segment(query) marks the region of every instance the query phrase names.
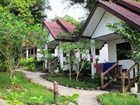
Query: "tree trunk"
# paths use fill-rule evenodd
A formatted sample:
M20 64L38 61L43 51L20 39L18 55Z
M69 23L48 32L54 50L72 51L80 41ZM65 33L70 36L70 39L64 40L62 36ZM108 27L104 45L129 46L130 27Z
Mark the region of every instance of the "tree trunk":
M76 81L79 81L79 76L80 72L76 72Z
M79 75L82 69L82 54L80 52L80 57L79 66L78 70L79 69L76 73L76 81L80 80L79 79Z
M72 60L73 52L74 51L70 51L70 68L69 72L70 70L69 74L70 82L72 78L73 65L73 60L72 62L73 58Z
M14 66L12 60L8 59L7 59L6 63L7 61L7 67L9 72L10 78L10 80L12 80L14 72Z
M70 74L69 72L69 76L70 82L72 78L72 74L71 70L69 70Z

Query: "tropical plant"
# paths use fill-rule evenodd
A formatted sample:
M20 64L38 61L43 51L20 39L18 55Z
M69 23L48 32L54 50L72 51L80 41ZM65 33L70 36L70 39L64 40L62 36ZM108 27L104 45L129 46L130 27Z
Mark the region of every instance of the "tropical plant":
M133 28L127 24L123 22L121 22L119 23L110 24L106 25L110 28L109 29L117 33L122 36L124 40L128 41L130 43L132 50L131 48L132 52L131 50L131 55L134 61L140 66L140 31ZM140 81L139 79L139 83L138 88L139 86L138 90L140 93ZM138 68L139 70L139 67Z
M39 46L45 43L47 39L47 36L45 31L44 29L43 31L41 26L36 24L32 25L28 24L25 22L21 20L17 17L15 15L11 14L4 9L5 8L0 7L0 26L1 24L0 31L0 53L4 58L5 56L4 62L7 66L7 68L10 74L11 79L12 77L14 72L17 68L19 64L19 60L18 59L22 57L23 51L26 41L31 42L27 44L31 46L33 45L38 46Z
M59 104L62 105L70 105L68 104L78 105L78 101L77 103L79 96L78 94L74 94L71 96L62 96Z
M76 79L78 82L79 75L82 70L82 69L86 63L87 60L86 60L88 57L89 53L89 49L90 49L92 45L95 45L88 40L84 39L85 40L81 40L77 42L70 42L64 43L63 42L62 47L65 53L70 53L70 56L68 58L70 62L70 63L72 68L73 67L73 65L75 65L76 69L75 72L76 70L77 77L76 75ZM77 58L75 57L75 53L79 53L79 58ZM72 71L73 68L70 69L72 70L70 71Z
M6 10L15 15L19 17L20 17L20 19L27 21L25 22L34 23L42 23L42 19L45 17L46 17L44 13L45 9L49 9L50 7L48 0L21 0L23 1L19 0L1 0L0 2L0 6L4 7L5 9L6 7Z

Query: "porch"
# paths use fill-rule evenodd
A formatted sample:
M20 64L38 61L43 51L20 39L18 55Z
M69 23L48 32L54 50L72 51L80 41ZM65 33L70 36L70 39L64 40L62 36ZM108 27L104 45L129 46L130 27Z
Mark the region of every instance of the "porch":
M108 34L110 35L106 35L99 37L94 37L93 39L96 43L96 44L100 45L100 53L98 57L99 61L98 62L93 64L94 66L95 72L100 75L101 79L101 89L112 90L110 91L116 90L124 92L128 91L132 87L133 87L135 83L138 79L138 64L137 66L133 60L132 60L129 52L131 51L131 45L127 42L123 40L122 40L121 36L120 36L116 34ZM103 43L101 47L101 42L106 44L106 46L105 47ZM95 48L99 48L99 45L98 47ZM105 51L106 50L108 51Z

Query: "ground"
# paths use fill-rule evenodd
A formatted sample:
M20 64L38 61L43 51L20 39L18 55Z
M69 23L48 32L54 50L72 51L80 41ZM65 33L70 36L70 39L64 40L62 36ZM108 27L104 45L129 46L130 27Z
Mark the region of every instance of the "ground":
M79 94L80 98L79 96L78 102L78 105L99 105L99 104L96 99L96 96L106 93L105 91L93 90L81 90L72 88L66 87L60 85L58 86L59 94L62 95L66 95L64 96L69 95L71 95L77 93L75 94ZM40 75L44 75L44 73L37 72L33 72L23 71L27 77L31 79L31 81L37 83L46 87L49 89L52 89L53 87L53 83L48 81L47 81L40 76Z

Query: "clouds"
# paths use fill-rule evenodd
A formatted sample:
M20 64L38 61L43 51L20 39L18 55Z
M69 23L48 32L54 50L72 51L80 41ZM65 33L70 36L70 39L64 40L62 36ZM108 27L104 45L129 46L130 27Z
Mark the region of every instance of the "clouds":
M75 5L70 7L67 5L69 5L67 1L64 2L64 0L49 0L52 10L53 11L46 11L46 13L49 19L52 19L56 17L57 16L64 17L62 16L69 15L73 17L77 20L79 20L79 18L84 17L84 16L86 12L85 8L84 10L83 7L80 5Z

